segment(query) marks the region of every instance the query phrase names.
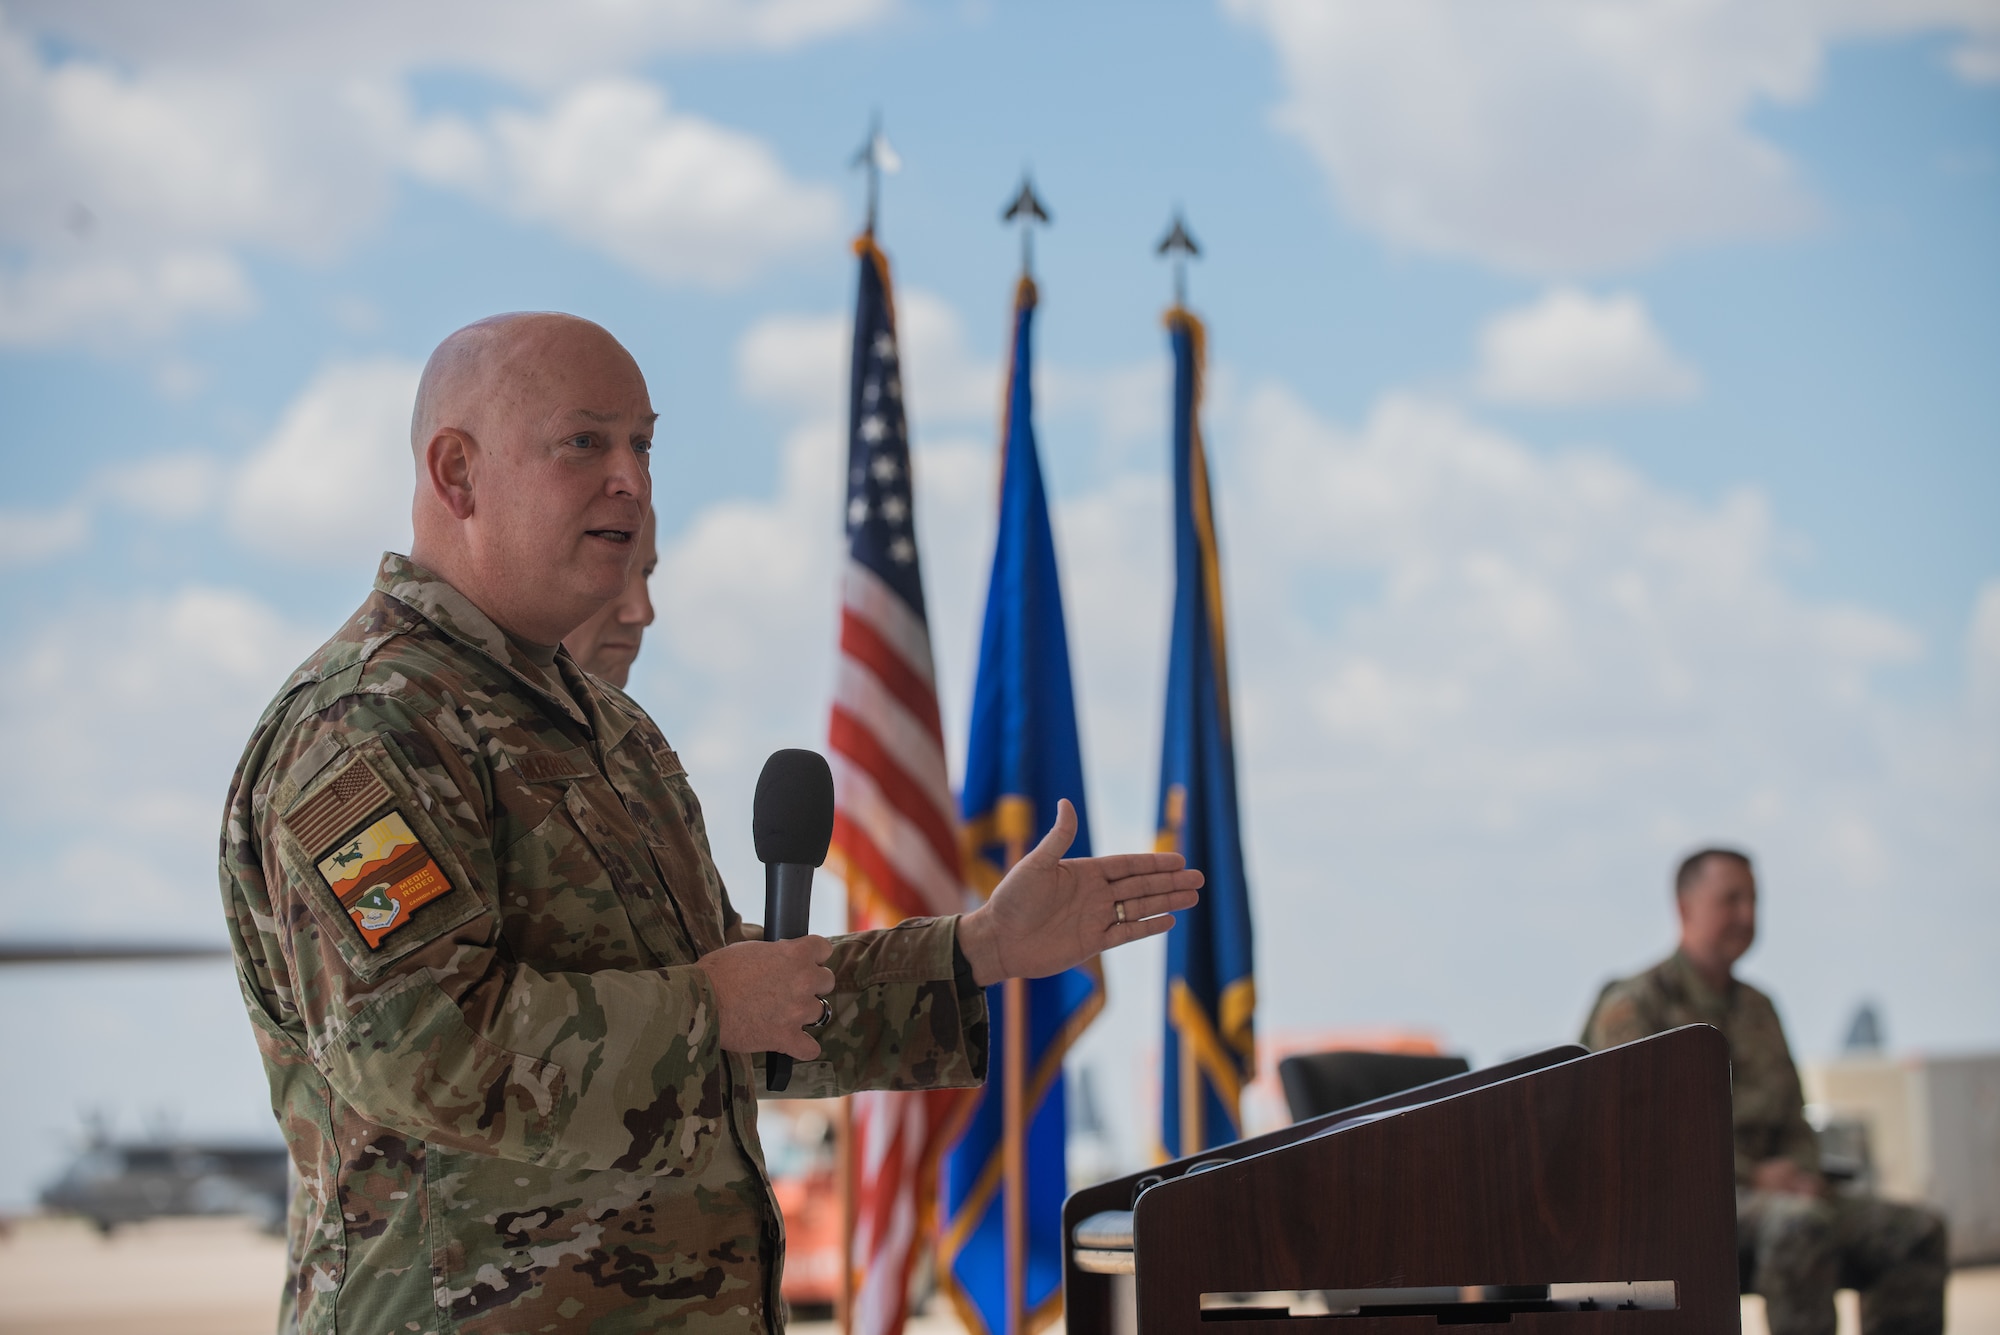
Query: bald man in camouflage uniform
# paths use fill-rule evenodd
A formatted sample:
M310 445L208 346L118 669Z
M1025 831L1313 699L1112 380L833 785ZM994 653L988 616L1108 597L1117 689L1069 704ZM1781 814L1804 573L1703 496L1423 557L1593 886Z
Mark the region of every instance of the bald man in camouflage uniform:
M1675 881L1683 941L1674 955L1643 974L1607 986L1587 1022L1583 1042L1595 1051L1688 1024L1709 1024L1723 1032L1732 1056L1732 1097L1740 1247L1754 1255L1754 1291L1764 1296L1771 1335L1834 1335L1834 1290L1850 1286L1861 1293L1864 1335L1939 1335L1943 1331L1946 1242L1943 1219L1928 1209L1831 1191L1821 1175L1816 1137L1804 1118L1801 1085L1775 1007L1765 994L1732 976L1731 969L1755 940L1756 884L1750 860L1734 850L1709 849L1685 859Z
M646 454L653 417L637 367L606 332L566 316L486 321L446 340L427 368L415 415L417 556L384 555L371 597L287 683L258 724L231 787L222 842L222 886L241 987L300 1184L292 1205L282 1330L321 1333L763 1331L781 1328L782 1222L765 1174L755 1117L764 1051L795 1057L791 1096L974 1085L987 1066L984 986L1007 976L1039 976L1116 944L1165 931L1201 879L1162 854L1063 861L1075 813L974 913L841 938L769 943L730 906L685 769L644 711L556 646L623 587L651 494Z

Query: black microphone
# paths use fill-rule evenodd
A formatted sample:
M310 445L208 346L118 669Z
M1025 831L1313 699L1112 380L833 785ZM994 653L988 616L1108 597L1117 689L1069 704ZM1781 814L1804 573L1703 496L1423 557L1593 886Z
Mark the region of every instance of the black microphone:
M810 897L814 870L824 862L833 831L835 800L831 771L825 758L812 750L784 749L771 754L758 778L753 801L753 840L757 857L766 865L764 940L792 940L808 934ZM773 1093L787 1088L794 1061L788 1054L767 1052L766 1088Z

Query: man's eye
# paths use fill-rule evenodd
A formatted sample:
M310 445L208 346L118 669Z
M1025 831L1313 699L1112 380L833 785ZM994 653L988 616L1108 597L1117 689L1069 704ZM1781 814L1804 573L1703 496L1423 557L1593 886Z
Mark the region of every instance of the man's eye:
M587 433L569 438L566 443L575 447L587 449L595 446L595 438Z
M633 440L633 450L641 456L648 456L653 448L653 443L650 439L641 438Z

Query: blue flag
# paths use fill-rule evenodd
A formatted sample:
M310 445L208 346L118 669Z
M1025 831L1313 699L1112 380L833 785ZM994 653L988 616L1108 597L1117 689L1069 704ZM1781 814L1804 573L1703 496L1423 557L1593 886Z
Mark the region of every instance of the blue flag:
M1081 757L1054 545L1033 429L1030 378L1034 284L1023 276L1017 291L996 546L985 612L962 800L967 879L984 894L1053 827L1060 797L1076 807L1079 830L1069 856L1089 855ZM1103 1003L1102 974L1092 965L1028 983L1022 1159L1025 1167L1024 1331L1008 1331L1004 1155L1006 1016L1002 986L989 989L991 1069L976 1103L969 1104L941 1174L944 1214L938 1251L939 1281L973 1335L1027 1335L1059 1314L1064 1259L1060 1212L1067 1192L1062 1057Z
M1176 589L1170 644L1156 848L1180 853L1206 877L1200 904L1181 913L1169 935L1162 1075L1162 1146L1168 1158L1190 1155L1241 1138L1240 1101L1243 1085L1255 1075L1252 926L1239 827L1220 570L1208 472L1199 423L1205 336L1202 324L1192 313L1177 305L1166 317L1175 364L1172 434Z

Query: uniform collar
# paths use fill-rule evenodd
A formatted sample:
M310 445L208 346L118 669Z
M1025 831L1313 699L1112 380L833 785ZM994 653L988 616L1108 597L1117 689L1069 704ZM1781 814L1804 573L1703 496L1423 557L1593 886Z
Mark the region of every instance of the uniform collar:
M563 715L590 729L606 747L614 745L629 727L620 712L610 709L587 675L570 658L567 650L559 646L554 667L576 700L550 689L544 670L517 649L497 624L468 598L442 578L399 553L383 553L374 586L376 590L407 605L449 637L493 661Z
M1725 1016L1732 1008L1737 989L1734 978L1726 991L1718 992L1678 948L1668 962L1668 967L1675 973L1677 983L1691 1004L1699 1011Z

